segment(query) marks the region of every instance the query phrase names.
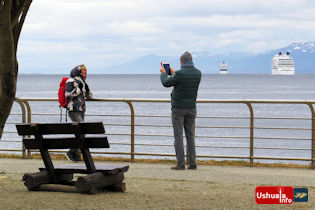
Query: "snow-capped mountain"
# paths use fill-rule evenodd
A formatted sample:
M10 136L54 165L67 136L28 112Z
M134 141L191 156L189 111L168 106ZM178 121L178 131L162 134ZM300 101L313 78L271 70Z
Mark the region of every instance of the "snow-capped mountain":
M295 52L300 52L298 51L305 53L315 53L315 42L303 42L299 43L293 43L287 47L283 49L291 52L297 51Z
M315 73L315 42L302 42L300 43L293 43L288 46L282 48L256 54L242 53L233 52L233 53L218 54L207 52L192 52L194 62L196 67L202 70L203 73L219 73L220 62L225 61L229 67L229 73L235 74L244 73L267 74L271 74L271 61L274 55L280 52L290 52L294 61L296 74L307 73ZM121 65L106 68L106 72L119 73L128 73L151 74L159 73L160 63L163 61L168 61L175 69L179 69L179 57L164 57L152 54Z

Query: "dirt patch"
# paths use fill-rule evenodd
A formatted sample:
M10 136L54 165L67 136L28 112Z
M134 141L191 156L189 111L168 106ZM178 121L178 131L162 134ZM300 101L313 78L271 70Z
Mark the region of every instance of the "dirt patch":
M44 185L42 189L48 190L46 191L28 191L21 180L24 172L20 171L31 172L36 172L38 165L42 165L41 161L29 160L0 159L0 190L1 196L0 209L298 209L311 209L315 206L315 202L311 195L315 195L314 174L314 170L300 169L273 169L238 167L216 166L201 166L195 171L186 170L184 171L173 171L169 169L170 165L164 164L130 164L130 170L126 173L125 180L127 189L126 193L103 192L95 195L79 194L74 187L65 187ZM307 187L309 191L309 202L305 203L294 203L291 205L257 205L255 202L255 187L261 185L284 185L291 182L293 186Z

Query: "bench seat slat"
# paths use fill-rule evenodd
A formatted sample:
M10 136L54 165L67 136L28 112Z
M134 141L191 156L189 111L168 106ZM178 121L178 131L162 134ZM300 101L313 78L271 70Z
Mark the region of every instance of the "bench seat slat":
M55 168L55 172L58 174L62 174L81 173L86 174L88 173L86 167L86 165L82 164L67 164L63 165L56 165ZM98 172L102 172L106 174L116 174L120 172L127 172L130 166L126 165L106 164L95 164L96 170ZM47 170L44 168L39 168L41 172Z
M73 127L73 123L46 123L44 124L38 123L39 127L40 130L42 135L53 134L74 134L75 132L75 128ZM102 122L92 122L87 123L80 123L83 129L82 132L84 134L101 134L105 133L104 127L102 123ZM19 135L33 135L36 133L36 129L31 125L33 124L17 124L16 127Z
M48 139L44 139L44 148L47 149L60 149L75 148L79 148L80 146L80 142L78 139L74 138L50 138ZM86 137L85 140L86 143L88 148L110 148L107 138L108 137ZM23 139L23 142L27 150L28 149L40 149L40 143L41 142L36 139Z

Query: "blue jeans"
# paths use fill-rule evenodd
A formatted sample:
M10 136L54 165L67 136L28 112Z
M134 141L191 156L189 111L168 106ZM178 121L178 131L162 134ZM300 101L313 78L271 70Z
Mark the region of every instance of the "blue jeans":
M174 133L174 140L175 138L174 144L176 155L177 161L178 161L177 165L180 166L185 166L185 156L183 140L183 128L185 131L185 137L186 135L188 153L189 163L190 166L196 165L195 139L194 131L195 127L196 109L180 109L172 108L172 121Z

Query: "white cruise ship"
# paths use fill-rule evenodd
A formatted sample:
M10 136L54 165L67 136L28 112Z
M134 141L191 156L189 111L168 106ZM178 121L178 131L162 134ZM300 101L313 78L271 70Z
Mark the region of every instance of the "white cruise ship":
M289 52L288 51L285 55L281 52L280 52L274 56L271 62L272 74L285 75L294 75L295 73L294 63L292 58Z
M224 60L220 65L220 74L227 74L228 72L228 67L227 62L226 64Z

